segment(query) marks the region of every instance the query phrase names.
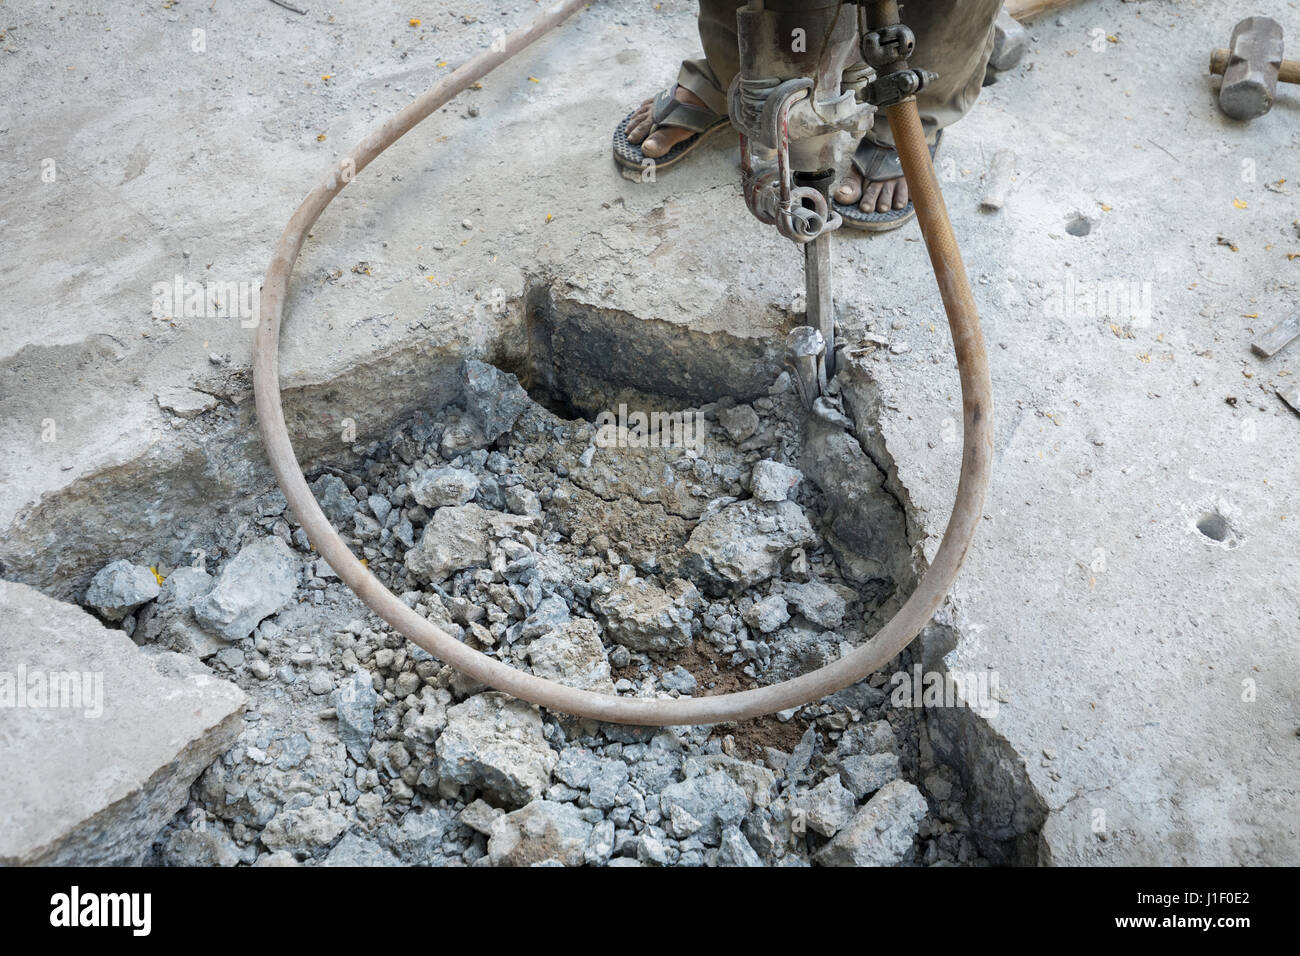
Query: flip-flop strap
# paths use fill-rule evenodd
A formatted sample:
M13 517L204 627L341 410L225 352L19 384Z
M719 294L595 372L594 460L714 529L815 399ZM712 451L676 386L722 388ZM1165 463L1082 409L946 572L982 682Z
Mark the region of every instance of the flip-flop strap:
M675 99L676 85L656 95L653 106L652 119L656 126L667 126L681 128L697 133L705 132L717 123L722 117L710 110L685 103Z
M903 176L901 164L894 149L878 145L864 137L859 143L852 160L852 165L867 182L880 182L886 180L899 178ZM942 130L937 133L935 144L929 148L932 159L943 136Z

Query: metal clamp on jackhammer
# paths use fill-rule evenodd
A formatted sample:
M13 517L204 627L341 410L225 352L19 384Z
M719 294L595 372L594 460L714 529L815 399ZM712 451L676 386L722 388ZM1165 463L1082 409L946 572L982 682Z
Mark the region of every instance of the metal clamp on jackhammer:
M875 113L909 98L934 79L934 74L907 66L916 42L911 30L897 21L897 5L884 9L835 0L753 0L737 11L740 69L728 92L729 115L740 139L743 193L749 210L760 220L805 249L806 328L794 329L789 340L802 397L811 408L835 372L835 324L831 274L833 259L832 235L842 224L829 199L832 188L846 173L855 144L872 127Z

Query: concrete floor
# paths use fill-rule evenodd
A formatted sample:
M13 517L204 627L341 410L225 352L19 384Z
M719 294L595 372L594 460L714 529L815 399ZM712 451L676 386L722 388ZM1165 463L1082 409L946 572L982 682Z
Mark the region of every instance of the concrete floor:
M1004 698L989 725L1024 759L1031 782L1050 809L1041 857L1053 863L1300 863L1300 678L1299 419L1274 393L1297 390L1300 342L1268 362L1250 355L1250 340L1295 308L1300 262L1300 94L1284 91L1270 115L1245 125L1219 114L1205 62L1242 12L1205 0L1133 3L1090 0L1033 23L1034 47L947 137L938 168L983 314L996 392L997 462L984 525L947 612L962 638L948 666L996 671ZM317 4L301 17L263 0L57 10L28 1L4 5L0 44L0 171L13 186L0 197L0 280L8 294L0 322L0 557L4 574L65 598L115 556L178 561L199 523L269 477L249 428L251 334L237 319L152 317L152 287L178 274L195 281L257 281L294 206L366 130L537 6ZM412 133L349 186L317 225L294 275L282 369L303 451L326 454L342 421L356 421L359 441L427 398L429 370L464 353L513 361L528 352L528 291L550 281L553 298L662 337L772 365L803 278L796 250L750 218L738 194L735 139L725 135L687 166L640 185L621 178L607 155L610 129L628 108L660 87L695 46L692 3L603 0ZM887 237L838 243L840 319L854 342L869 332L908 349L863 355L884 396L880 427L928 548L936 546L955 488L960 404L949 339L915 224ZM978 212L983 173L999 147L1018 154L1015 186L1002 213ZM217 409L190 419L164 411L180 387L216 397ZM669 359L651 354L607 371L616 380L670 373ZM1300 3L1264 0L1251 9L1300 30ZM678 351L670 357L687 381L699 371ZM744 362L720 372L743 392Z

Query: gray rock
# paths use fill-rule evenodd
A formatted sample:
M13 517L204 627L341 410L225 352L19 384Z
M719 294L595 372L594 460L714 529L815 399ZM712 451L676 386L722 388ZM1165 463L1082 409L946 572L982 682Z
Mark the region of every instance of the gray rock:
M853 793L844 787L836 777L829 777L816 787L795 796L791 801L792 808L803 815L808 828L827 837L832 837L851 820L856 810L856 801Z
M606 694L615 693L610 665L596 622L586 618L574 618L532 642L527 649L527 657L534 674L567 685Z
M742 619L746 625L766 634L777 630L790 619L785 597L781 595L772 595L757 602L742 614Z
M757 414L751 406L742 404L719 411L718 416L719 423L733 441L740 442L752 437L758 429L760 422Z
M602 820L593 826L584 854L584 862L590 866L601 866L607 863L612 855L614 845L615 831L614 822L607 820Z
M441 860L441 848L445 834L451 822L451 814L439 809L423 809L408 811L398 824L387 824L381 832L384 841L402 862L413 865L433 865Z
M877 720L867 723L861 723L852 725L844 731L836 748L836 754L841 757L859 753L866 754L892 753L896 755L899 751L898 741L889 722L885 720Z
M767 767L724 754L711 754L687 757L682 763L682 773L686 779L718 771L726 773L744 792L751 806L762 808L768 806L777 783L776 774Z
M571 804L536 799L521 809L499 818L494 822L488 844L488 857L493 866L528 866L548 860L555 860L566 866L582 866L592 833L592 825L584 820L579 810Z
M569 607L563 599L556 594L543 600L523 623L521 637L527 641L545 634L566 624L570 618Z
M815 855L815 861L825 866L894 866L905 861L910 853L920 822L927 813L927 801L916 787L904 781L896 780L881 788L857 813L846 827Z
M16 696L23 687L25 707L6 708L0 723L0 752L11 771L0 788L0 865L134 865L143 861L157 835L187 802L191 786L207 765L232 745L243 727L244 693L191 659L167 652L145 654L122 631L108 628L82 609L47 597L23 585L0 580L0 690Z
M328 867L399 867L402 863L389 851L377 843L350 830L331 850L321 865Z
M525 530L535 529L538 521L534 517L510 515L489 511L473 504L439 508L426 526L419 545L407 552L404 559L407 568L421 580L438 583L459 571L488 564L491 540L511 537Z
M512 487L506 491L504 500L507 510L517 515L541 515L543 509L539 498L534 492L521 485Z
M463 469L447 467L427 469L410 485L410 493L420 505L433 509L449 506L458 506L468 503L479 490L479 480L473 472Z
M298 867L302 865L292 853L283 850L273 852L260 855L254 863L253 867Z
M717 856L717 867L760 867L765 866L758 854L737 827L729 826L723 832Z
M617 793L629 779L629 770L627 764L620 760L602 757L582 748L569 748L562 752L554 771L555 777L572 788L587 791L591 805L602 810L611 810L615 806Z
M159 582L150 568L119 559L102 568L94 577L85 595L84 603L98 612L108 621L121 621L137 608L159 596L160 590Z
M358 671L342 681L334 691L333 700L337 716L339 737L345 745L348 753L358 765L365 766L374 731L374 710L378 697L374 689L372 677L368 671Z
M479 833L490 836L493 825L498 818L504 815L504 811L499 808L493 807L481 798L468 804L458 817L460 823Z
M890 782L899 778L901 774L900 757L891 753L879 753L877 754L855 754L844 757L839 762L839 777L844 786L859 800L876 791Z
M675 691L682 694L693 694L698 688L697 680L688 670L678 665L660 675L659 680L660 686L670 691Z
M700 604L700 597L695 588L685 581L672 581L667 591L645 578L635 577L617 585L607 594L593 601L593 608L605 619L606 631L610 639L632 650L665 652L690 646L692 638L692 622L694 611Z
M478 427L489 443L510 429L530 405L531 400L514 375L477 360L467 359L460 369L466 415Z
M739 824L751 806L745 792L723 771L714 771L667 786L662 791L659 802L661 811L667 817L674 806L679 806L702 825L696 835L705 845L717 846L725 827Z
M334 810L324 810L311 805L293 809L281 810L265 825L260 838L264 846L273 851L283 849L306 851L330 844L347 828L347 819Z
M534 707L503 694L492 692L477 695L447 710L448 723L436 743L438 775L444 783L481 790L497 803L509 806L519 806L540 797L550 784L551 772L559 758L543 737L541 717Z
M817 539L801 508L792 501L768 503L751 500L732 503L715 514L700 521L688 539L684 564L686 571L710 595L719 595L751 587L777 574L783 560L793 548L810 546Z
M204 827L200 829L180 828L171 830L159 846L159 860L164 866L187 867L232 867L241 863L241 855L235 842L221 829Z
M372 494L367 499L367 503L376 519L381 525L385 524L389 515L392 511L393 505L388 499L381 495L377 494Z
M822 582L816 580L800 584L786 585L784 592L785 599L796 608L798 612L813 623L823 628L832 629L840 627L843 622L846 606L844 598L834 589Z
M786 500L803 479L802 473L796 469L768 459L764 459L754 464L751 475L750 491L755 498L765 502L778 502Z
M320 476L310 487L325 514L335 525L350 524L358 503L342 479L332 474L327 473Z
M201 628L193 616L193 608L214 586L215 580L201 568L183 567L172 572L162 584L157 601L140 611L138 628L132 637L139 644L149 644L202 659L209 658L228 646L225 640Z
M215 586L193 606L194 617L200 625L229 641L238 641L250 635L262 620L284 608L294 597L298 582L298 560L285 543L277 537L265 537L250 542L223 568Z

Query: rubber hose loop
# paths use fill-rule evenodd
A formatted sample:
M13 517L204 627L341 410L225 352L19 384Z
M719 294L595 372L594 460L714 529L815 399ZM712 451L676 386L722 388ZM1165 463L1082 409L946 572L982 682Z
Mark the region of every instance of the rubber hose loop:
M585 5L589 0L566 0L555 5L525 29L510 35L501 49L485 51L468 61L368 134L325 182L313 189L293 215L277 243L262 288L254 354L253 377L258 424L273 471L291 509L320 555L368 607L418 646L473 679L521 699L560 712L607 722L651 726L702 724L742 720L789 709L814 701L867 677L897 655L925 625L943 601L967 553L981 517L992 456L991 391L985 350L974 302L939 189L914 102L889 107L889 121L950 322L962 385L964 433L963 456L956 503L935 558L904 606L874 637L830 665L778 684L715 696L658 700L599 694L539 678L479 653L432 624L396 597L353 555L334 530L307 485L287 431L279 386L279 335L290 274L310 228L352 177L423 119Z

